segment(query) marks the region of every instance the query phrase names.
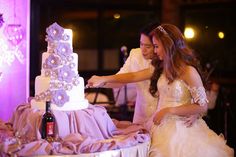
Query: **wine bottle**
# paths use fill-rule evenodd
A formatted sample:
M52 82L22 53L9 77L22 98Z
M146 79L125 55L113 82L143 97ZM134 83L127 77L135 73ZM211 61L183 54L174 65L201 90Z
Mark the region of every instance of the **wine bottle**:
M51 111L51 103L50 101L46 101L46 111L43 116L42 121L42 138L48 140L46 141L52 142L54 140L55 134L55 120L54 116Z

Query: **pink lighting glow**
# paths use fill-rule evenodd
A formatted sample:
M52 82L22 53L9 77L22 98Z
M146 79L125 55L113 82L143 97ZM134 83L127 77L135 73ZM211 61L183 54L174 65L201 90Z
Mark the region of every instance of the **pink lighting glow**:
M2 15L4 22L0 28L0 114L0 119L7 121L11 117L13 112L15 108L21 104L26 102L29 95L29 42L30 4L30 0L0 0L0 13ZM18 19L18 23L15 23L15 12ZM14 17L11 16L14 15Z

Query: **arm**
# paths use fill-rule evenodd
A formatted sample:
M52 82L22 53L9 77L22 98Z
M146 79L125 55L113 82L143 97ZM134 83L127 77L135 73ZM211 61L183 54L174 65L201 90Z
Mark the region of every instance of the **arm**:
M160 123L161 119L165 116L169 114L170 115L188 116L192 115L201 114L207 111L207 102L206 93L205 93L201 79L198 73L194 67L188 66L185 71L185 72L181 77L182 80L188 85L190 89L189 89L193 98L194 102L193 102L190 104L186 104L179 106L175 107L171 107L165 108L159 111L154 118L154 122L156 123Z
M88 86L91 87L99 87L107 83L129 83L141 81L148 79L152 76L152 70L150 69L146 69L136 72L120 74L104 76L92 76L88 81Z
M195 100L193 103L180 106L173 108L170 111L171 114L174 114L182 116L186 116L196 114L201 114L207 111L207 101L206 94L203 88L203 84L201 78L199 74L195 68L191 66L187 66L186 69L185 73L186 74L182 75L182 80L188 85L190 89L189 89L193 98ZM198 99L196 94L202 94L203 97L199 99ZM194 90L196 91L193 91Z
M142 57L141 49L139 48L132 48L130 52L128 57L123 65L117 73L117 74L126 73L132 72L135 69L132 69L132 66L137 66L139 58ZM119 88L125 85L125 83L106 83L101 87L110 88Z
M126 84L124 83L106 83L101 87L108 88L120 88Z

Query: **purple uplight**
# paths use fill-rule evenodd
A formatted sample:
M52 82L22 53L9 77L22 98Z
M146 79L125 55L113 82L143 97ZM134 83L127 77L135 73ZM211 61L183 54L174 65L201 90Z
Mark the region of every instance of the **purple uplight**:
M5 31L0 31L0 54L4 54L4 56L0 56L0 71L1 75L0 82L0 119L6 121L11 118L12 114L16 107L21 104L26 102L29 95L29 37L30 19L30 0L16 0L18 1L10 0L0 0L0 6L1 14L4 15L4 24L0 29L5 30ZM12 15L16 10L17 16L20 20L17 24L13 21ZM15 6L15 10L11 9L13 8L15 2L18 2ZM8 30L7 35L6 37L6 30ZM0 23L1 21L1 16L0 17Z

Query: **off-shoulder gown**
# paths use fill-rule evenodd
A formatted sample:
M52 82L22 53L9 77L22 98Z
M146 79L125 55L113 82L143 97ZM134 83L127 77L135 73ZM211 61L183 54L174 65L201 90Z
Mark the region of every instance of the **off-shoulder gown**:
M167 116L162 120L160 125L152 125L151 133L152 141L149 153L150 157L234 157L234 150L226 145L226 141L222 135L217 135L214 131L210 129L202 118L196 120L191 127L187 127L184 123L183 117L177 116ZM168 81L164 75L161 75L158 81L158 89L159 95L158 110L166 107L170 107L179 106L190 102L194 100L194 98L200 100L203 93L196 92L199 89L192 87L191 88L183 81L178 79L168 85Z

